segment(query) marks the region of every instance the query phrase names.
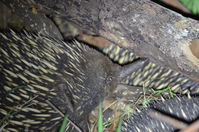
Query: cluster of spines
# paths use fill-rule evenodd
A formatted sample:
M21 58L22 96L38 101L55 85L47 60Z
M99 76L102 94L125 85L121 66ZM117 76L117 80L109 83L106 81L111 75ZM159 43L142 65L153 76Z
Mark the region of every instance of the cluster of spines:
M176 92L185 93L189 91L191 91L191 93L195 93L199 92L199 88L198 83L185 76L180 73L167 68L162 67L150 62L150 63L139 69L140 70L135 71L123 81L124 83L135 86L143 86L147 88L159 89L163 89L169 87L174 91ZM110 57L113 61L117 62L122 65L135 61L136 60L140 58L134 54L133 51L128 50L112 44L112 45L103 49L103 52Z
M53 122L57 124L62 117L53 109L46 103L44 98L48 96L49 98L56 95L56 92L52 85L56 80L58 78L63 78L66 76L74 77L73 73L78 72L78 76L75 78L80 82L83 82L85 75L84 71L80 70L82 60L86 62L86 58L82 55L81 55L83 51L89 52L87 47L83 45L76 41L69 44L63 42L55 39L32 34L25 32L21 34L18 34L11 30L11 32L0 33L0 54L1 52L0 61L0 69L2 69L0 73L4 79L1 82L1 89L0 93L1 97L0 101L5 103L0 105L0 115L5 121L9 120L10 123L14 125L24 126L31 127L29 126L40 124L41 122L49 124ZM71 83L67 80L63 79L64 82L68 84L69 91L73 91L73 97L76 101L80 98L75 94L82 93L79 89L74 89ZM59 64L63 62L63 57L68 57L67 60L68 64L66 66L64 63L65 70L59 72ZM49 129L51 128L45 128L54 125L50 125L40 128L40 130ZM7 130L16 131L16 129L14 128L7 127ZM79 82L78 87L85 90L85 87L80 84ZM23 114L30 111L34 113L31 115ZM28 116L35 116L35 120L31 120ZM26 104L28 101L31 105ZM7 106L5 104L11 104ZM20 122L16 120L22 120Z
M102 52L109 56L112 60L117 62L122 65L128 63L132 62L140 57L137 56L131 51L124 48L122 48L116 45L112 44L110 46L103 48Z
M190 122L195 121L198 116L199 112L199 101L197 97L188 98L186 97L177 97L175 98L169 99L163 102L160 101L151 103L147 108L143 109L139 112L135 114L125 121L123 122L122 127L122 131L125 132L140 132L144 131L149 132L153 131L154 132L168 132L177 130L179 128L176 128L167 122L167 124L165 121L163 117L160 119L153 117L148 113L153 112L159 112L163 114L165 116L182 121Z
M161 89L167 88L169 87L175 92L183 93L183 94L187 92L196 93L198 92L198 83L185 76L180 73L174 71L157 65L150 62L150 63L146 65L143 69L139 69L139 70L134 72L126 79L125 83L135 86L143 86L146 88Z

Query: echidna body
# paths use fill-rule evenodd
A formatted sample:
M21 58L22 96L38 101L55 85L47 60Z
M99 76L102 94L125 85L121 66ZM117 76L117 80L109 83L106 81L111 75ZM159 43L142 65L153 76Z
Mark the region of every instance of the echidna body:
M1 126L5 124L5 129L11 131L21 131L26 129L31 130L44 131L55 129L59 126L62 117L58 111L52 106L52 104L64 114L68 114L69 118L73 121L78 124L81 120L85 120L91 110L95 108L99 103L106 96L108 92L115 88L120 78L125 76L124 72L120 72L121 67L115 64L102 54L94 49L75 41L68 43L54 39L33 34L29 34L26 32L18 34L13 31L9 32L0 33L0 73L1 77L0 86L0 112ZM141 62L140 65L145 64Z
M167 115L172 118L184 122L184 124L188 123L187 125L194 122L198 117L199 115L199 99L197 98L192 98L190 99L186 97L182 97L180 98L176 98L167 100L163 102L158 102L153 104L147 108L148 109L143 110L135 115L134 115L129 119L123 123L122 127L122 131L125 132L174 132L180 129L178 128L177 128L167 123L162 120L160 120L149 115L149 112L154 111L154 110L159 111L165 115Z
M180 93L186 94L184 93L198 94L199 92L199 83L190 79L190 78L183 74L165 67L163 67L153 63L154 62L149 62L141 68L132 72L128 77L123 80L122 79L122 83L126 83L126 84L134 86L138 86L148 88L152 88L157 90L161 89L170 88L175 92ZM79 36L76 38L78 38L82 41L86 42L97 47L98 48L105 54L115 62L116 62L122 65L133 62L134 61L139 59L140 57L136 56L132 49L121 47L117 45L109 43L105 47L104 43L106 43L102 37L100 41L100 38L98 37L86 34L81 34L81 31L77 32L78 29L74 27L73 30L66 27L70 27L70 25L67 21L67 18L63 16L54 16L53 19L56 24L61 32L64 38L66 38L69 36ZM75 31L76 34L71 33L71 31Z
M153 63L154 62L149 62L141 68L137 70L132 72L130 75L121 82L125 83L129 85L136 86L138 86L148 88L152 88L156 90L164 89L169 87L173 91L177 93L183 94L187 93L194 94L199 94L199 84L198 82L191 79L185 75L165 67L163 67ZM127 49L119 47L120 46L115 45L111 45L102 49L104 53L112 59L120 64L124 64L133 61L138 58L133 52Z

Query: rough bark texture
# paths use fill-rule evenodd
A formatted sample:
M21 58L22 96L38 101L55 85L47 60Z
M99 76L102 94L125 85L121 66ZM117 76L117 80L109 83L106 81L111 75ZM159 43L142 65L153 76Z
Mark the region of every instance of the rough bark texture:
M25 27L27 30L31 30L33 32L47 36L50 36L59 39L63 39L59 31L56 26L50 19L45 16L45 14L39 13L37 13L37 10L33 5L32 6L30 1L16 0L1 0L0 3L1 18L5 18L3 19L4 20L0 19L0 21L4 23L0 25L4 26L3 27L4 29L6 25L10 26L11 24L12 28L19 30L19 28ZM16 16L13 18L12 14ZM16 23L20 25L20 27L17 25L16 24ZM21 20L20 21L20 22L17 21Z
M123 46L132 48L137 55L150 58L153 62L160 65L165 67L169 67L177 71L184 73L193 78L199 78L199 51L194 49L198 47L199 31L199 22L190 18L186 18L172 11L160 6L153 2L148 0L108 0L110 1L104 0L75 0L65 1L61 0L51 1L34 0L37 2L49 8L57 11L61 14L65 16L67 20L77 25L86 31L94 33Z

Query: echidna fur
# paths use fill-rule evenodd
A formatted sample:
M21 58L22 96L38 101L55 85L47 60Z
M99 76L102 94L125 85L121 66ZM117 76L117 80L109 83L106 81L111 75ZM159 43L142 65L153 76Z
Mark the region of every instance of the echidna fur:
M167 100L163 102L156 102L152 104L147 108L142 110L141 112L137 113L122 123L122 132L175 132L179 129L172 125L173 124L169 124L162 118L163 119L158 119L148 114L151 112L158 111L167 116L180 121L183 122L188 125L192 123L198 118L199 114L199 98L197 97L188 98L186 97L178 97L180 98L175 98Z

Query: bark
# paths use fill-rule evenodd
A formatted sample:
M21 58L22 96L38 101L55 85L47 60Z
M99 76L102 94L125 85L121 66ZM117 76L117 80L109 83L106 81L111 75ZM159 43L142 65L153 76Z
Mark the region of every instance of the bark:
M64 1L60 0L52 1L48 1L34 0L42 5L54 10L65 16L66 20L67 20L80 27L85 31L96 34L105 38L111 41L126 47L132 48L136 54L142 57L150 58L151 61L157 64L165 67L169 67L174 70L184 73L193 78L199 79L199 39L199 22L195 20L188 18L184 17L177 13L167 9L151 1L147 0L104 0L76 0Z
M4 18L5 19L0 19L0 22L4 24L2 24L3 28L7 28L7 26L10 27L10 26L16 30L20 30L24 28L29 31L33 32L47 36L49 36L60 39L63 39L59 31L56 26L50 19L46 17L44 13L38 13L36 9L40 7L35 7L32 5L28 3L31 3L26 1L20 0L1 0L0 3L0 8L1 6L0 12L1 10L1 16L0 18Z

